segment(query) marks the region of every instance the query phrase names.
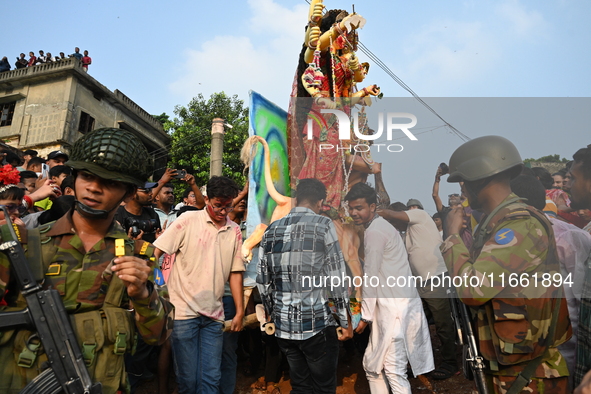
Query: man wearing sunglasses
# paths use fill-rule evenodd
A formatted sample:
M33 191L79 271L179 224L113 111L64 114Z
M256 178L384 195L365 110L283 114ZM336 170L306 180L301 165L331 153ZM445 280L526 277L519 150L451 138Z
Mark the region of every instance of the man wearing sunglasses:
M1 200L0 201L0 205L4 206L8 212L12 222L16 219L21 217L27 210L27 209L21 202L20 204L14 203L6 203L5 201Z
M232 179L214 176L209 180L207 187L206 206L204 210L184 212L162 234L155 242L157 257L164 253L177 255L167 283L171 302L176 306L175 327L171 336L174 361L176 368L179 393L196 392L218 394L220 382L223 341L222 325L225 319L222 299L225 283L229 281L233 300L235 304L236 314L232 320L231 331L236 332L241 331L244 314L242 273L245 269L241 256L242 237L240 227L228 218L228 213L233 210L232 201L238 195L239 187Z
M143 240L152 243L156 240L157 235L157 231L162 227L158 215L152 206L152 189L158 184L154 182L146 182L143 186L138 188L134 196L123 206L119 207L115 218L126 230L131 238ZM138 230L137 234L133 233L133 226Z

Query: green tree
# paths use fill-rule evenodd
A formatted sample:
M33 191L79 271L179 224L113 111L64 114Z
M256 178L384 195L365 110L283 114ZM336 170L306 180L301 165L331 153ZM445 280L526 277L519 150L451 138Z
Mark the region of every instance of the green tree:
M152 115L152 117L153 117L157 120L164 126L171 121L169 115L164 112L162 114L158 115ZM166 131L166 126L165 128Z
M553 163L567 163L569 160L565 158L560 159L560 155L556 154L552 155L549 155L541 157L537 159L529 158L525 159L523 163L530 167L532 162Z
M221 118L234 127L226 129L224 140L223 165L222 174L236 180L240 185L244 183L245 179L242 173L244 167L240 159L240 151L248 135L248 108L244 107L243 101L238 99L237 95L229 96L223 92L212 94L210 98L206 100L201 93L186 106L176 106L174 112L176 116L172 122L166 122L165 127L171 134L171 147L170 154L174 168L185 169L195 176L198 185L205 185L209 178L211 143L211 126L213 118Z

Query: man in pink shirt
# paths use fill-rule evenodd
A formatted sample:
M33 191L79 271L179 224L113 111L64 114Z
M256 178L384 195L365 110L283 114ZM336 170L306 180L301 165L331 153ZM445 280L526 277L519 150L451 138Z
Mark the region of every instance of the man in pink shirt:
M233 210L232 201L238 194L239 188L234 181L226 177L212 177L207 184L206 206L204 210L186 212L175 220L154 243L157 257L163 253L176 254L176 259L169 275L168 286L171 301L175 306L175 322L172 337L173 355L179 388L179 394L196 392L218 394L221 371L224 311L222 300L224 292L224 284L229 281L232 295L236 308L236 314L232 321L231 330L235 332L241 331L244 314L243 297L243 278L244 264L241 257L242 236L239 225L228 219L227 214Z

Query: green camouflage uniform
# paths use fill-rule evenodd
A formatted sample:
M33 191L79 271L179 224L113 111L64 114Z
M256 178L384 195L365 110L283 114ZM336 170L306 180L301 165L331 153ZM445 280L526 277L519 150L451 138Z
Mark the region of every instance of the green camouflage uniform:
M579 385L587 372L591 369L591 255L585 263L585 275L581 295L579 315L579 323L577 335L577 360L574 375L574 387Z
M556 346L568 340L572 334L565 298L560 298L560 288L539 279L536 288L532 278L529 286L510 285L508 279L510 273L528 273L530 278L537 272L539 277L544 273L554 274L560 272L551 224L541 215L536 215L532 208L521 202L514 202L503 208L491 218L486 235L479 241L479 227L475 233L475 241L471 251L467 249L458 235L453 235L446 239L441 247L445 261L451 275L478 278L482 285L474 287L464 281L457 291L463 302L475 309L477 333L481 355L487 360L487 371L489 383L496 393L504 393L529 361L547 352L533 375L532 382L522 390L531 393L566 393L568 371L566 363ZM548 350L546 342L554 308L556 302L560 302L560 310L552 344ZM500 277L504 272L505 276L503 287ZM505 201L518 196L511 194ZM540 220L547 222L547 230Z
M39 228L42 263L42 268L31 264L33 272L42 269L44 274L43 288L54 288L60 293L66 309L69 314L87 365L93 381L100 381L103 385L103 393L116 393L120 388L127 389L124 361L124 353L132 351L135 343L135 327L146 343L155 345L163 342L170 334L174 314L172 304L160 297L153 285L153 274L149 279L150 297L144 300L131 300L127 295L122 281L111 271L112 261L115 257L115 239L125 239L126 255L152 257L154 246L143 241L131 241L118 223L114 221L106 236L86 253L83 244L73 228L71 212L57 221ZM36 352L27 351L25 343L32 333L23 329L0 332L0 393L16 393L45 368L41 365L47 358L40 347ZM16 283L11 280L10 264L5 254L0 253L0 300L3 296L8 304L7 310L23 309L26 305L25 300L16 289ZM35 230L21 230L20 236L27 255L33 251ZM31 342L35 345L39 343L37 339Z

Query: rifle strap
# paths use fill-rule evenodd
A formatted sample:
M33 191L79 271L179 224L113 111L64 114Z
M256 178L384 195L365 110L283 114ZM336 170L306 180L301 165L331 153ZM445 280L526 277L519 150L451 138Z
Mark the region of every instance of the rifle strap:
M38 282L43 282L46 270L50 263L45 261L45 255L42 256L41 236L40 227L38 227L33 229L27 230L27 248L28 252L26 252L28 264L34 278ZM10 239L11 236L10 232L6 226L0 226L0 235L1 239ZM39 255L44 258L40 260Z
M31 270L35 279L39 282L43 281L48 268L51 263L51 259L55 252L56 247L53 244L44 246L43 245L51 241L51 237L43 237L43 233L47 232L53 224L52 223L27 230L27 259ZM125 290L123 282L117 275L113 275L105 297L105 304L111 306L120 307ZM126 244L126 255L133 255L133 249L130 250L130 246ZM0 227L1 232L4 227ZM40 260L39 256L43 257Z
M517 394L521 392L523 388L529 384L532 376L541 363L549 354L550 345L554 340L554 336L561 304L560 299L562 295L561 293L559 297L555 298L555 304L553 311L552 319L546 342L547 347L543 354L530 361L523 371L519 373L516 379L506 393L507 394Z
M41 240L39 228L31 229L27 231L27 258L29 265L34 277L37 282L41 282L44 278L45 274L44 266L44 262L39 258L42 254Z

